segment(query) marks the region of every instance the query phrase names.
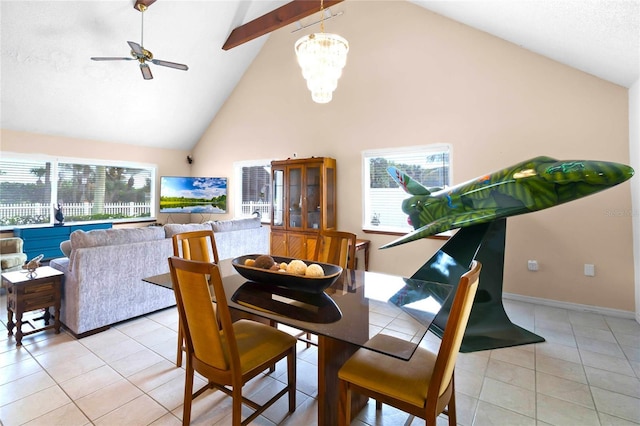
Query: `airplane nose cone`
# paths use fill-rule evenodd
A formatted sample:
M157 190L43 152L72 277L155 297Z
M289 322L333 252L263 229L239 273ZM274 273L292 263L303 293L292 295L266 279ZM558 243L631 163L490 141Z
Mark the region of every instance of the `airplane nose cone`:
M586 162L587 164L584 173L584 178L585 182L593 184L602 184L610 186L619 184L631 178L634 174L634 169L629 166L623 164L608 162Z
M545 170L545 178L560 184L565 184L581 182L591 185L610 187L621 183L631 178L634 174L633 168L623 164L611 162L597 161L564 161L555 163Z

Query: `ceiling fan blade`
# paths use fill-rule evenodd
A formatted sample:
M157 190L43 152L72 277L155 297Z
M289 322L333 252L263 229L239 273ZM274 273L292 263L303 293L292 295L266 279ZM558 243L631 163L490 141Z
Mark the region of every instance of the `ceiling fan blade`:
M129 41L127 42L134 53L139 56L144 57L144 53L142 48L139 44L132 41Z
M121 60L134 60L134 58L130 57L91 57L91 60L98 61L102 61Z
M150 61L154 64L158 65L172 68L186 71L187 69L188 71L188 66L183 64L176 63L162 60L153 59Z
M144 79L147 80L153 79L153 77L150 69L148 65L144 63L141 63L140 66L141 71Z

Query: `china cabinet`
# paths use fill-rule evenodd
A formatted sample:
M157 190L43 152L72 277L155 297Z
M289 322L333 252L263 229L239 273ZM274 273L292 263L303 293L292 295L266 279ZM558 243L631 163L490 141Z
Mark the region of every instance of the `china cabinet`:
M310 259L314 256L316 236L320 230L336 229L337 212L336 207L336 160L332 158L320 157L280 160L271 162L272 183L273 187L272 196L273 201L271 223L271 255L283 256L302 259Z

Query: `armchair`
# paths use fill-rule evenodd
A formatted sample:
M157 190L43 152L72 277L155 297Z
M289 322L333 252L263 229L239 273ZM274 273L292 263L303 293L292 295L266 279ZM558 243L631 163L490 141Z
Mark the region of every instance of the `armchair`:
M23 240L18 237L0 238L0 257L1 271L2 273L20 269L27 260L27 256L23 251Z

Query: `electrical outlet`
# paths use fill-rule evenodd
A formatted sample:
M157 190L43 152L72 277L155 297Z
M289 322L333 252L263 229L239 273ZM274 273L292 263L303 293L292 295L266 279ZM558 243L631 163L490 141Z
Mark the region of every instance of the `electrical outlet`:
M584 275L587 276L591 276L591 277L595 276L595 265L593 264L584 264Z
M538 271L538 262L535 260L528 260L528 270L531 271Z

